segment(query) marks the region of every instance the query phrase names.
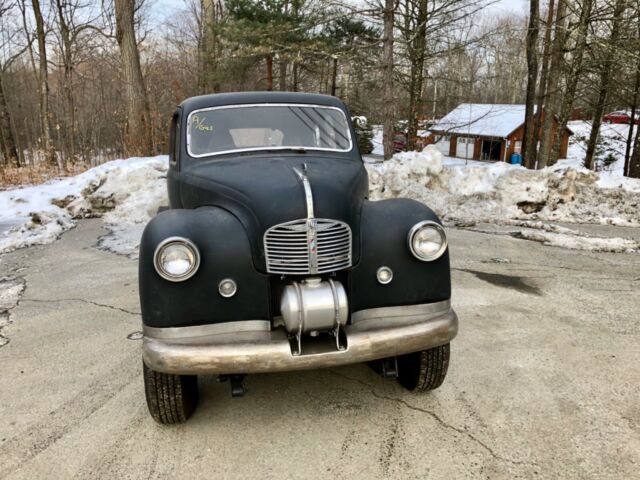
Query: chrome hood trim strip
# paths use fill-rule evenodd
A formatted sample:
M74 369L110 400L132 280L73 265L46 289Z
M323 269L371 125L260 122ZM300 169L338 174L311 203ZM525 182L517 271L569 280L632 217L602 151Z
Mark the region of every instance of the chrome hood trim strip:
M300 179L303 185L305 191L305 195L307 212L307 219L311 219L315 218L314 212L314 208L313 195L310 183L306 173L307 168L305 163L303 166L303 171L301 171L297 168L294 167L293 169L296 174Z
M296 168L293 169L300 179L304 187L307 213L307 241L309 260L309 274L318 274L318 262L317 239L317 226L314 211L313 193L311 187L307 174L307 167L305 162L302 172Z

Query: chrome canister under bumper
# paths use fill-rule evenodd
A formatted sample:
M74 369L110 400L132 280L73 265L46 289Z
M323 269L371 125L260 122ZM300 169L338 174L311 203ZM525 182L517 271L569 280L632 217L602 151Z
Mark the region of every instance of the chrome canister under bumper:
M283 328L270 330L270 322L266 320L247 321L190 327L166 328L144 327L143 358L148 367L161 372L177 374L230 374L272 372L322 368L368 361L427 349L448 343L456 336L458 328L458 318L448 300L430 304L376 308L352 313L352 323L344 328L348 345L343 351L327 349L322 344L305 346L302 355L293 355L288 337Z

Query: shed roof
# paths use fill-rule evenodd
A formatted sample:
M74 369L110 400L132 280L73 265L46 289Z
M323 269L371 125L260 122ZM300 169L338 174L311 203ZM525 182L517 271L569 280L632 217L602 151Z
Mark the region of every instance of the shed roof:
M525 105L489 104L461 104L431 127L431 131L502 138L507 137L525 122Z

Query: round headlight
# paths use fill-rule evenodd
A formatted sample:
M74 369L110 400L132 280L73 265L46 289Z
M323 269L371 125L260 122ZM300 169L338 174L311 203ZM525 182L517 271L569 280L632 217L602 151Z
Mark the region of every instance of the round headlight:
M432 221L426 221L416 224L410 231L408 237L408 242L410 250L416 258L422 261L432 261L441 257L447 249L447 241L445 232L441 225Z
M200 262L200 257L198 249L190 240L179 237L171 237L160 243L155 252L154 258L154 262L157 273L163 278L170 281L177 282L183 281L192 277L198 269Z

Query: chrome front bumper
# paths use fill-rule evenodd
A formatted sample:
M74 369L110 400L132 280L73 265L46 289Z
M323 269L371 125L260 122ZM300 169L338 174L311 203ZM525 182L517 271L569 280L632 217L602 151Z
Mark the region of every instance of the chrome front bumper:
M293 355L287 335L283 328L270 330L270 321L257 320L191 327L169 328L144 327L143 358L148 367L161 372L177 374L229 374L275 372L323 368L362 362L410 353L446 344L456 336L458 328L458 319L448 300L430 304L378 308L352 313L351 324L344 327L347 343L345 350L327 349L320 345L304 345L302 355Z

